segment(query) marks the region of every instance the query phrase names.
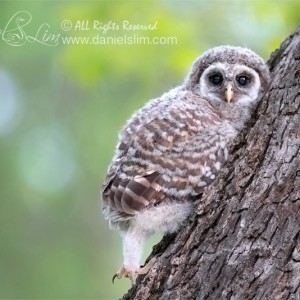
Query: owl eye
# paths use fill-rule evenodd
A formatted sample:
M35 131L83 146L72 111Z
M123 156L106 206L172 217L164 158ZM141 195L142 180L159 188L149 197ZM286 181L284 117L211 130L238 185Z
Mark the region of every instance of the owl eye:
M244 75L240 76L238 76L237 75L236 80L240 86L246 86L249 82L250 81L249 77L248 77Z
M212 84L218 86L216 85L220 85L223 82L223 78L221 74L217 73L212 75L209 77L209 80Z

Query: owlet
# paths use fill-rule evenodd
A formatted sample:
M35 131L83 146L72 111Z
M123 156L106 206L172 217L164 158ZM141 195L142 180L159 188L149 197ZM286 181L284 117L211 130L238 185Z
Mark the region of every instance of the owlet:
M230 144L251 117L251 113L267 89L270 79L269 70L263 59L249 49L229 46L219 46L204 52L194 63L183 84L171 90L160 97L149 101L146 105L131 117L120 134L117 148L102 189L103 207L103 214L113 228L120 230L123 241L124 264L114 277L129 277L134 282L137 275L147 272L149 267L140 268L140 261L145 240L154 232L171 233L177 231L194 209L193 202L216 177L227 159Z

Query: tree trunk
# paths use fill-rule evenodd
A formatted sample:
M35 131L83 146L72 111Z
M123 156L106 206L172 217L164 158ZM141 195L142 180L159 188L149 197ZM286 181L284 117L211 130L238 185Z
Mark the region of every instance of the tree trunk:
M155 247L151 256L156 256L156 262L147 275L139 277L137 283L122 299L152 300L216 299L242 300L247 299L300 299L300 132L300 26L296 32L285 40L280 49L273 53L269 61L272 81L269 91L257 110L249 127L236 141L232 149L232 153L227 164L216 181L208 188L199 201L198 210L183 229L174 237L165 237L161 243Z

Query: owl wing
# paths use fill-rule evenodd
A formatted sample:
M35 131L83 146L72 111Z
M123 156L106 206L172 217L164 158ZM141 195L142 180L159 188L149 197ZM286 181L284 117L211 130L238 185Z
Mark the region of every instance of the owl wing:
M175 107L162 117L158 116L145 124L140 124L135 120L125 128L125 132L130 132L130 139L127 133L126 141L121 141L119 148L122 154L111 167L102 190L102 196L105 210L117 212L117 218L124 219L131 217L148 206L160 203L166 199L182 199L202 193L204 187L211 183L222 165L226 159L226 141L222 141L221 137L216 135L214 127L220 126L220 117L214 112L203 112L190 109Z

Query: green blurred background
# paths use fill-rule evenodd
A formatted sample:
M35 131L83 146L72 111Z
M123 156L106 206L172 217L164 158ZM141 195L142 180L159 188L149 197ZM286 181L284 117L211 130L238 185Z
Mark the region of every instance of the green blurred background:
M0 167L0 299L118 299L129 287L129 280L123 279L112 285L111 277L122 264L121 242L117 232L109 230L101 214L100 187L113 154L118 132L128 117L148 100L181 83L193 60L206 49L221 44L230 44L250 47L267 59L287 35L293 32L299 22L300 10L300 1L160 1L0 1ZM48 32L59 34L63 37L74 36L92 37L98 34L102 36L120 36L126 35L176 37L178 43L169 45L94 45L90 44L66 45L60 39L57 45L48 46L29 39L19 46L12 46L7 34L17 34L16 39L24 38L16 26L17 22L24 25L25 20L14 20L7 26L13 15L22 10L29 11L33 20L22 28L30 38L35 35L42 24L48 24ZM73 23L89 21L90 28L95 19L103 23L114 22L121 25L125 19L134 24L157 24L157 30L124 32L120 29L106 33L93 31L82 24L81 30L64 31L61 27L62 20L69 20ZM146 255L151 251L153 240L148 245Z

